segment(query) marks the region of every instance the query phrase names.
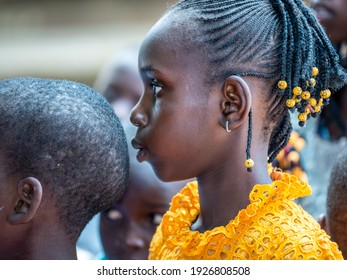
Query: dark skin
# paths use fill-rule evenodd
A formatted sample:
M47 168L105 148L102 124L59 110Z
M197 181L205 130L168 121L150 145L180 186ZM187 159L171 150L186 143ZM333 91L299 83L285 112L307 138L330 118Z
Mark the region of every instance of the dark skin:
M27 177L23 179L6 176L4 170L5 166L0 163L0 179L1 183L0 192L0 230L0 259L14 260L19 259L42 260L65 259L77 259L76 252L76 243L70 240L60 224L59 218L54 207L55 202L48 194L39 180L33 177Z
M261 129L265 120L264 101L264 82L259 78L231 76L210 86L206 86L209 70L205 63L206 55L196 47L196 43L187 34L196 32L182 21L178 24L167 14L148 33L141 47L139 58L139 66L145 90L140 100L131 113L131 122L139 128L132 143L135 148L139 149L138 160L149 162L160 179L167 181L183 180L196 177L198 181L201 210L198 224L193 225L193 228L202 232L218 226L224 226L244 208L249 204L248 194L255 184L265 184L271 182L267 172L267 152L269 136L264 134ZM244 166L248 127L248 116L251 106L253 111L253 126L252 157L256 164L251 174ZM230 133L226 132L226 121L229 121Z
M334 242L338 244L344 258L345 260L347 257L347 250L346 246L347 242L347 238L345 233L347 224L347 214L343 210L337 209L328 209L327 214L321 214L318 221L322 229L324 229Z
M347 23L347 0L319 0L314 6L316 13L317 17L322 25L325 27L327 35L328 35L330 40L334 43L338 44L346 40L347 40L347 27L346 29Z
M184 186L184 182L164 183L157 178L148 164L140 164L135 162L131 164L129 186L123 198L119 202L115 202L112 207L101 214L100 221L100 236L107 259L136 260L144 260L148 259L149 247L153 235L163 216L168 209L173 195L177 193Z

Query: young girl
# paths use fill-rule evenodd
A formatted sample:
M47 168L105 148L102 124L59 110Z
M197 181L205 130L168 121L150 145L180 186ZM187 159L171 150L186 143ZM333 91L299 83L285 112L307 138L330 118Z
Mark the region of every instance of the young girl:
M145 87L142 97L131 113L131 120L138 129L132 145L139 150L137 157L139 161L148 161L162 180L171 181L196 177L197 181L189 184L173 198L172 204L157 230L150 247L150 259L342 259L341 253L310 215L291 200L310 194L310 187L305 183L300 183L296 177L281 173L274 173L271 180L268 175L267 165L287 143L291 130L289 110L297 109L300 124L304 125L309 116L315 116L331 95L329 88L337 89L347 81L346 75L338 63L338 58L315 18L300 0L292 1L270 1L266 0L226 1L191 0L179 2L155 25L147 35L141 47L139 58L139 67Z

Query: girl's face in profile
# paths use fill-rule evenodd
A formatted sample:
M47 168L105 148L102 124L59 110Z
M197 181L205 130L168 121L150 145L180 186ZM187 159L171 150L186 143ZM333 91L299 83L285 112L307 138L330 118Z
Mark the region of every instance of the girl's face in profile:
M216 89L211 86L207 86L207 70L204 63L207 59L188 36L191 31L182 24L173 25L170 16L165 16L154 26L145 39L142 45L139 56L139 68L144 86L144 92L140 100L131 112L131 122L139 128L133 141L133 146L139 150L137 157L139 161L148 161L153 167L158 177L165 181L184 180L204 174L210 165L220 165L221 150L217 131L225 132L219 123L221 117L220 108L220 96L211 92Z

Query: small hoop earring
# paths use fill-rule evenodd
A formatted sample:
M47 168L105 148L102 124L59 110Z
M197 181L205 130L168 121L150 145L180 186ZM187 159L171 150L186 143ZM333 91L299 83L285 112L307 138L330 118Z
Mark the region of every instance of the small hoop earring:
M229 122L227 119L226 124L226 132L230 133L231 131L229 128Z

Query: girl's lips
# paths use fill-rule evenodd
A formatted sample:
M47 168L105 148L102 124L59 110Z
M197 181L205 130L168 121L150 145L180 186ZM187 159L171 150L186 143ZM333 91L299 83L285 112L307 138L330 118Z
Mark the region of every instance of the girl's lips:
M133 148L138 150L136 157L139 162L141 162L145 161L148 154L148 151L144 147L136 138L132 139L131 143L133 147Z
M148 154L146 149L145 151L144 147L143 149L142 147L137 153L136 157L139 162L142 162L146 160Z

